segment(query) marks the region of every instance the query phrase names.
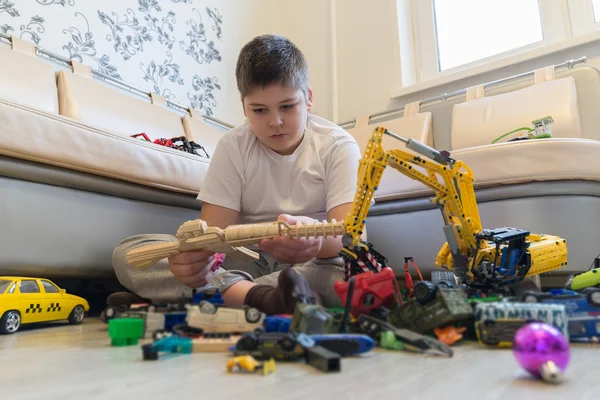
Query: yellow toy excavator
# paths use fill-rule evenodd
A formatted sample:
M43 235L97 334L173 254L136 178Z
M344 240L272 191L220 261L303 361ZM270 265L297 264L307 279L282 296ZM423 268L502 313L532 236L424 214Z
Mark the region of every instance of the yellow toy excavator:
M379 126L374 131L361 159L358 171L358 186L354 199L352 212L345 219L345 234L342 240L343 246L341 254L345 261L345 272L346 280L353 275L369 271L380 272L387 260L373 249L372 244L362 241L361 237L371 202L380 182L385 168L389 166L433 189L435 196L431 199L441 210L444 223L443 229L447 242L443 245L436 258L435 265L452 271L460 282L475 288L495 288L519 282L524 278L559 268L567 264L567 253L566 240L559 237L543 234L534 234L521 229L509 227L493 229L482 229L480 218L473 187L474 177L472 171L463 162L452 159L448 151L439 151L413 139L405 139ZM384 133L403 142L415 154L397 149L384 151L381 143Z

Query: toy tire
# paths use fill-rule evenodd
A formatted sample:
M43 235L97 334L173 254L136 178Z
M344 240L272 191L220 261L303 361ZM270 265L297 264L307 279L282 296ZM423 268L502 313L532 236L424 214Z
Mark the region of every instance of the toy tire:
M519 298L521 302L535 303L539 303L540 302L540 298L537 294L537 293L530 291L525 291L520 294Z
M107 308L103 310L101 314L101 318L103 322L108 323L108 321L114 318L118 315L118 310L117 308L112 306L108 306Z
M293 336L289 335L285 335L281 340L280 347L285 351L291 351L295 348L296 344L296 341Z
M258 346L258 340L255 334L250 333L242 336L236 345L236 349L239 350L246 351L250 351L255 350Z
M12 310L4 313L4 314L0 320L0 333L5 334L11 334L17 332L21 326L21 317L19 311Z
M256 323L260 320L261 316L261 312L254 308L249 308L245 310L245 316L248 323L252 323L252 324Z
M500 339L492 340L491 339L484 337L486 336L482 334L480 339L483 344L491 346L496 346L500 343ZM489 327L493 326L497 323L496 322L492 320L483 320L483 325L489 328Z
M414 288L414 294L416 301L423 305L427 304L435 298L436 292L436 286L432 282L428 281L420 281L415 283Z
M255 328L253 332L255 336L256 335L259 336L265 333L265 329L261 327L256 327L258 328Z
M594 288L592 290L588 290L587 293L587 299L589 303L593 306L598 307L600 307L600 289Z
M214 314L216 311L216 306L211 303L207 301L202 301L199 305L199 306L201 313L208 314Z
M68 318L69 323L74 324L79 324L83 322L85 315L85 311L83 307L84 306L78 305L73 308Z

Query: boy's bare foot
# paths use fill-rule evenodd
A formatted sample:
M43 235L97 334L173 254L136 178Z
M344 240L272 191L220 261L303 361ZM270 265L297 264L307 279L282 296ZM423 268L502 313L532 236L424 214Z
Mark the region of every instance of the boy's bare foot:
M278 283L277 287L266 285L254 285L248 292L245 298L244 304L257 309L269 315L280 314L292 314L298 302L303 303L313 302L310 288L304 277L296 273L297 272L291 267L281 271L278 279Z

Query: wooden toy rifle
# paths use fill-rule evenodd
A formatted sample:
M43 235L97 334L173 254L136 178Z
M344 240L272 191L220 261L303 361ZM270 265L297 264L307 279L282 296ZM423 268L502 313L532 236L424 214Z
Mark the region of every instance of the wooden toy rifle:
M284 236L292 238L315 237L342 236L345 232L344 223L335 220L319 222L315 221L314 224L302 224L292 225L282 222L277 222L239 225L232 225L224 229L216 227L210 227L201 219L187 221L181 225L176 234L176 241L139 247L128 252L126 258L128 264L136 268L146 270L160 260L177 254L181 252L203 249L225 254L247 262L259 260L259 254L242 246L257 244L266 239L271 239L278 236Z

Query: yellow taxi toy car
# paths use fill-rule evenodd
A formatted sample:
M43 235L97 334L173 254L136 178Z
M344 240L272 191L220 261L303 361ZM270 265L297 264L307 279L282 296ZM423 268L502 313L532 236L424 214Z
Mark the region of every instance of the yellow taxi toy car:
M9 334L16 333L23 324L61 320L67 319L72 324L78 324L83 321L85 313L89 311L89 303L84 299L74 295L67 294L65 290L60 288L48 279L27 277L0 276L0 333Z

